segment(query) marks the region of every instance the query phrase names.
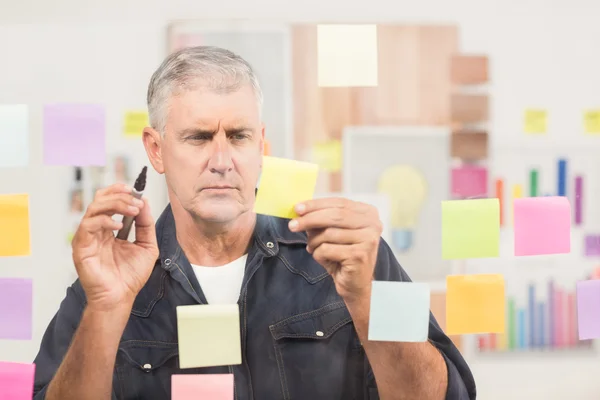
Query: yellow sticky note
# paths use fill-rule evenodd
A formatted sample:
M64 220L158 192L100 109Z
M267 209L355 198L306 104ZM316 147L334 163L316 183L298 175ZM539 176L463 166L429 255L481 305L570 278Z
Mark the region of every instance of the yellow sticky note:
M149 117L147 112L143 111L129 111L125 113L124 122L124 136L142 136L143 130L144 128L149 126Z
M584 114L584 126L586 134L600 134L600 110L587 110Z
M29 201L28 194L11 194L9 195L0 195L0 256L27 256L31 254L30 241Z
M318 175L318 166L317 164L267 156L263 156L263 167L256 199L254 211L259 214L270 215L278 217L291 219L297 216L294 207L296 204L313 198Z
M192 305L176 307L179 351L179 368L195 368L215 366L236 365L241 364L241 346L239 316L239 308L238 304L226 305Z
M320 142L315 144L313 148L313 161L322 169L329 172L337 172L341 170L342 166L342 143L338 140L330 140L332 141Z
M446 333L450 335L459 334L494 333L505 333L505 288L503 276L498 274L477 274L475 275L453 275L447 276L446 308Z
M547 113L545 110L537 109L530 109L525 111L524 120L524 129L525 133L532 134L545 134L547 131Z
M317 25L318 85L322 87L370 87L377 86L378 78L378 64L377 29L376 25Z
M442 201L442 259L450 259L499 257L500 219L499 201L496 197L488 199L475 199Z

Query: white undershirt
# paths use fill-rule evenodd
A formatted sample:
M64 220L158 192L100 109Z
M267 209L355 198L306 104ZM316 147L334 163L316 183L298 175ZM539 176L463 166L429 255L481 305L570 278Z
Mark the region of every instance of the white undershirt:
M236 304L239 298L246 264L247 254L223 266L211 267L206 267L191 264L201 288L209 304Z

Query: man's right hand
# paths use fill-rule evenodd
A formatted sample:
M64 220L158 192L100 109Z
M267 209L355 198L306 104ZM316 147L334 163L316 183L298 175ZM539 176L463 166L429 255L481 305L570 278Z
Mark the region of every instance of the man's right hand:
M87 298L87 307L99 311L111 311L132 305L135 298L149 278L159 254L154 223L147 199L138 200L131 193L131 188L120 183L98 191L93 201L89 206L72 241L73 258L78 275ZM122 222L111 219L115 214L135 216L135 242L116 239L113 231L122 228Z

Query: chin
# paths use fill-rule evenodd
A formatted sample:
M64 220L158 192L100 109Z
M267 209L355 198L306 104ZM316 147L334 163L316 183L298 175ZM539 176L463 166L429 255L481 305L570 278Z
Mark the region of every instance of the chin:
M240 204L227 201L223 201L217 204L207 204L208 202L198 205L193 212L196 217L203 221L217 223L224 223L232 221L236 219L245 211L241 209Z

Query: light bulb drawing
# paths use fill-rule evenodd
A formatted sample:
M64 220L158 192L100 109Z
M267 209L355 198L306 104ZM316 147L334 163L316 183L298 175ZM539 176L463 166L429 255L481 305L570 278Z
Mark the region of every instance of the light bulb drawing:
M399 251L407 251L413 246L413 232L419 218L422 207L426 199L427 193L427 181L421 172L412 166L408 165L395 165L386 169L381 175L378 182L378 191L389 196L391 200L392 246Z

